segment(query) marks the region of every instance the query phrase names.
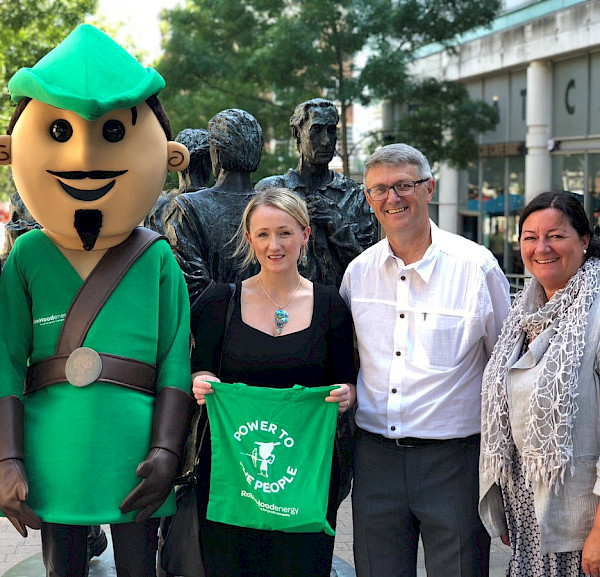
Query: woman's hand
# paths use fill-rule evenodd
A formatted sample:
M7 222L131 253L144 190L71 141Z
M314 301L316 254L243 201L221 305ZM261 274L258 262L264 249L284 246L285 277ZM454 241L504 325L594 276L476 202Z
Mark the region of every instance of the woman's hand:
M332 390L329 396L325 398L325 402L339 402L338 413L342 414L355 405L356 401L356 386L344 382L344 384L336 384L339 388Z
M590 575L596 577L600 576L600 528L594 525L584 544L582 556L582 567L583 571L586 575Z
M192 393L196 400L198 405L203 405L206 403L205 396L214 392L209 381L217 382L221 382L220 379L213 374L205 371L203 372L199 372L192 375Z
M511 545L510 540L509 533L507 532L500 536L500 538L502 542L505 546L509 546Z

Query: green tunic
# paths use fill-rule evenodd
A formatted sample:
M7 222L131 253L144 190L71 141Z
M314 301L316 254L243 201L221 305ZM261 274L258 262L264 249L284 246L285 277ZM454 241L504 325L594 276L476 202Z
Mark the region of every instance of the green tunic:
M73 298L83 281L64 256L41 230L33 230L18 238L0 277L0 397L12 395L22 398L25 406L24 442L25 464L30 486L28 504L46 522L73 524L119 523L133 521L135 514L121 515L119 504L137 484L136 468L149 452L155 397L116 385L98 382L80 389L67 383L55 384L23 397L23 385L28 363L52 356L64 317ZM157 366L157 391L166 386L190 390L189 346L189 301L183 276L166 242L155 242L133 265L100 312L83 344L98 351L133 358ZM170 515L174 512L173 494L154 516Z

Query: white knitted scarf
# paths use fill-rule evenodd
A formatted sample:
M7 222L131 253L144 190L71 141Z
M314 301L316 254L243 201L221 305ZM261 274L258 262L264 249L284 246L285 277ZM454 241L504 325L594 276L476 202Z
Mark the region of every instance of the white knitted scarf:
M543 365L530 397L522 457L525 479L530 486L539 481L558 490L557 480L563 481L567 467L573 473L573 453L572 430L574 417L577 410L577 379L584 347L588 312L600 289L600 258L589 258L571 278L565 287L555 293L551 300L546 302L545 294L539 282L534 278L516 297L484 373L482 387L482 472L485 478L503 485L511 481L514 448L510 427L506 382L508 362L525 331L530 342L551 326L556 330L541 361Z

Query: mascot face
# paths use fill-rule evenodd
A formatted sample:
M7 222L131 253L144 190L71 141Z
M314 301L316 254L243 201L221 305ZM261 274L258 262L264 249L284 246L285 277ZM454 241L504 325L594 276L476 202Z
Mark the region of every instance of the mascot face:
M164 81L154 69L144 67L102 31L85 24L78 27L62 42L31 68L22 68L10 79L8 88L15 103L24 102L13 118L14 125L10 135L0 136L0 165L11 164L16 186L26 206L50 238L62 248L72 250L104 250L122 242L149 212L161 192L168 170L184 171L189 162L189 154L184 145L168 140L156 114L162 115L156 95L164 86Z
M31 99L16 124L11 139L12 168L17 189L32 215L57 242L66 248L90 248L83 239L84 235L93 240L93 247L104 248L117 244L138 225L153 206L162 189L168 169L178 169L186 163L186 150L179 143L168 142L159 121L145 101L132 108L110 111L96 120L90 121L69 110L65 110Z

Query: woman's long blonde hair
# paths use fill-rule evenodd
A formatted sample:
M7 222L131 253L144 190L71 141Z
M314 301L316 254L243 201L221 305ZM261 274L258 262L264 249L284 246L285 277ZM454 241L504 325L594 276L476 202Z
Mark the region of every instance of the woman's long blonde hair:
M244 269L255 260L255 252L246 237L246 233L250 233L250 219L254 211L261 206L269 206L283 211L295 219L303 230L310 226L308 211L305 201L292 191L283 187L274 187L261 190L250 200L245 209L238 229L232 241L236 242L236 248L233 257L244 256L241 265ZM305 261L307 254L307 245L303 243L300 253L300 262Z

